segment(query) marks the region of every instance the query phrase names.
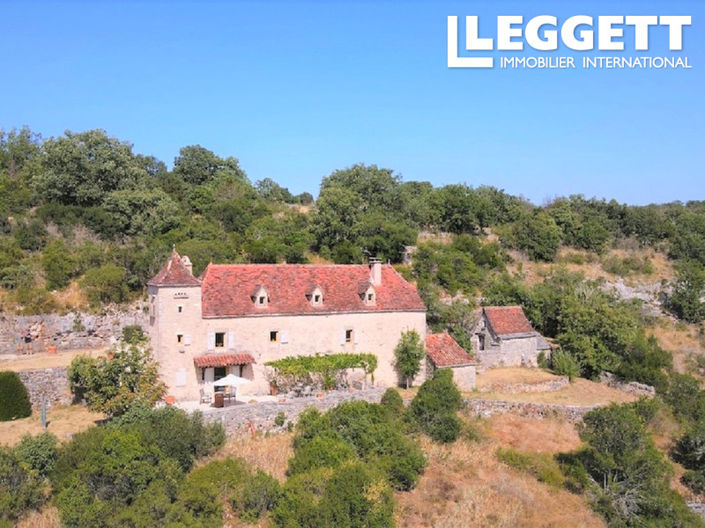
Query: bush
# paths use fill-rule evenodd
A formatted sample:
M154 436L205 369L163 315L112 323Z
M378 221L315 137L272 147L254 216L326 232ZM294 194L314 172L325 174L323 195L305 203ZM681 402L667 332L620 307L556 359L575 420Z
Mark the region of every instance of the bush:
M123 328L122 332L123 340L128 343L138 343L144 341L146 338L143 328L139 325L128 325Z
M356 458L356 452L350 444L344 441L337 439L333 436L327 436L319 435L304 444L296 449L293 457L289 460L287 474L292 475L309 471L316 468L325 467L333 468L337 467L343 463L351 461Z
M380 404L386 409L393 415L398 417L404 413L405 409L403 400L401 396L398 391L392 388L388 388L383 395Z
M462 399L460 392L452 379L452 371L448 369L438 369L435 373L433 378L424 382L419 389L409 408L410 415L420 428L436 442L443 443L450 443L455 441L461 433L461 424L456 414L460 407Z
M122 302L127 299L128 289L125 281L126 275L126 270L112 263L108 263L104 265L87 270L84 277L81 281L81 287L84 288L93 306L111 302L117 303Z
M278 481L270 475L259 470L247 481L242 491L241 496L236 499L232 500L232 505L235 510L239 512L240 518L246 522L254 522L264 514L273 509L276 505L281 493L281 489Z
M9 421L30 416L32 411L28 393L18 374L10 371L0 372L0 421Z
M538 481L557 487L562 487L565 481L561 468L552 455L545 453L523 453L512 448L499 448L496 453L497 459L515 469L532 474Z
M29 510L37 508L42 504L44 498L42 482L38 474L21 463L17 455L10 449L6 447L0 447L0 520L16 520Z
M275 416L274 423L277 427L282 427L284 424L286 420L286 415L287 414L282 411L281 411Z
M550 361L551 363L551 369L555 373L561 375L568 376L571 381L580 375L580 366L570 353L566 352L559 348L552 352Z
M45 432L35 436L25 435L14 449L18 457L41 476L48 476L53 471L58 455L57 438L49 432Z
M705 475L701 471L697 471L689 470L684 473L681 478L681 482L694 493L699 494L705 493Z

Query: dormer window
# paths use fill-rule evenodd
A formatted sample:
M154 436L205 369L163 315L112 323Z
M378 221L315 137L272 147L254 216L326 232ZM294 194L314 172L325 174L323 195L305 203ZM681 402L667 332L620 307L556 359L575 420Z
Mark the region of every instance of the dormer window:
M324 303L323 293L320 287L317 286L310 288L306 295L312 306L320 306Z
M264 287L260 285L258 285L252 295L251 298L257 308L264 308L268 307L269 297L268 293Z
M376 293L373 285L369 282L361 283L358 291L361 299L365 305L370 306L374 306L376 303Z

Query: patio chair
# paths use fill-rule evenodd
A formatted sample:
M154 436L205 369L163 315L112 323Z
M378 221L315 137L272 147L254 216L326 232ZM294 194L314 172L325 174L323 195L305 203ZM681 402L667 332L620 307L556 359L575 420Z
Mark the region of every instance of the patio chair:
M206 392L202 387L200 390L200 403L211 403L212 399L212 398L211 394Z

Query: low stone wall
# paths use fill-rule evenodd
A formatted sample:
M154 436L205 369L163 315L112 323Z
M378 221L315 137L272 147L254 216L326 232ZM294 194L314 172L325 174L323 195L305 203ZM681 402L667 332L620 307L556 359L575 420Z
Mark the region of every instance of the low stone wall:
M291 399L284 402L271 402L245 403L219 409L209 409L204 412L204 421L221 423L228 434L257 430L261 431L283 429L289 421L295 423L300 413L309 407L313 407L321 411L325 411L343 402L357 400L379 403L386 388L372 388L365 390L348 392L340 391L333 391L320 397ZM284 425L279 427L273 422L279 413L285 413Z
M511 413L520 416L532 418L560 417L572 422L579 422L585 414L599 406L578 406L512 401L481 399L464 399L467 411L474 414L486 417L497 414Z
M602 372L599 378L601 383L603 383L610 387L614 388L627 393L639 396L654 396L656 392L654 387L649 385L633 381L631 382L622 381L613 374L608 372Z
M479 392L499 392L509 394L543 392L550 392L560 390L571 384L568 376L561 376L560 378L532 384L524 384L520 383L514 384L504 384L498 383L479 388Z
M20 378L28 390L30 401L34 410L40 409L42 401L45 400L48 408L58 405L67 405L72 403L72 396L70 389L66 368L59 367L52 368L28 370L17 372Z

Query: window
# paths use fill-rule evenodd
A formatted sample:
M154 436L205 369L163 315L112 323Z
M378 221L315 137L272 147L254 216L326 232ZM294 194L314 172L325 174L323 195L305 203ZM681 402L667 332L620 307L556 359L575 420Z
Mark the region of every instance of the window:
M314 303L316 304L320 304L321 300L321 296L318 294L316 295L314 295Z
M183 306L181 305L179 305L177 309L178 313L182 313L183 311Z
M353 340L353 330L351 329L346 329L345 332L345 342L347 343L351 343Z
M216 332L215 335L215 347L218 348L223 348L225 345L225 333L223 332Z
M279 341L279 332L277 331L270 331L269 335L270 339L270 343L275 343Z
M374 297L372 293L368 293L367 295L367 299L369 303L370 302L373 301Z
M177 343L182 344L184 341L183 336L184 338L183 334L177 334Z
M484 351L485 349L485 335L483 334L478 334L479 344L479 350Z
M259 296L258 299L258 304L262 306L263 305L265 305L266 301L266 296Z

